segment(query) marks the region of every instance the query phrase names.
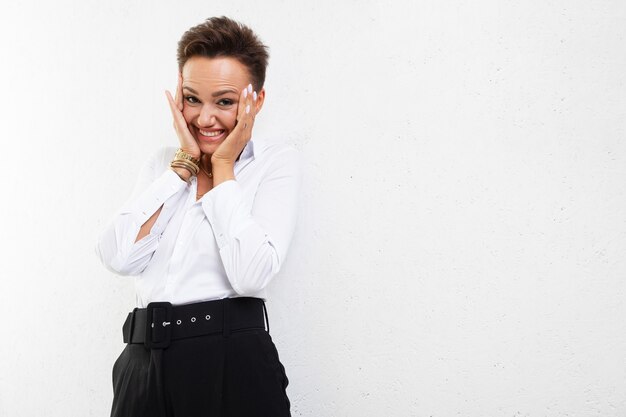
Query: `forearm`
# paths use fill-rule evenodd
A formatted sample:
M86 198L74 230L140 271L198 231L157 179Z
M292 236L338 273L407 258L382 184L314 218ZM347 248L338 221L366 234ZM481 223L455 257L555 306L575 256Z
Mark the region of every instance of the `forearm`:
M213 169L214 175L218 172L223 183L213 188L203 199L203 209L212 228L225 270L232 287L239 295L256 293L264 288L281 268L290 243L295 226L297 215L299 180L299 163L295 154L283 154L267 171L255 193L252 208L243 186L239 181L227 181L229 171Z
M221 183L235 178L234 171L234 164L219 163L212 167L213 179L213 188ZM158 218L163 206L161 206L141 227L135 241L136 242L148 235ZM171 169L184 181L188 182L191 176L191 172L185 168L173 167Z
M140 240L149 234L152 228L156 222L161 212L163 205L161 205L157 211L151 215L151 216L141 227L135 241L136 242ZM183 168L175 167L171 168L182 180L187 182L191 176L190 172Z
M226 181L236 179L234 172L234 164L222 163L212 165L213 183L213 188L222 183Z
M161 212L163 205L141 226L141 227L135 241L136 242L140 240L149 234L158 217Z
M169 150L167 156L161 152L155 155L142 169L132 195L115 215L112 220L100 234L97 245L97 253L104 265L112 271L122 275L138 275L148 263L153 252L158 247L159 237L169 222L179 201L185 194L186 185L183 178L179 177L178 173L165 171L158 175L159 166L166 164L165 160L169 158ZM183 176L188 174L181 172Z
M177 173L180 178L185 181L188 182L192 175L190 171L184 168L176 167L170 167L173 171Z

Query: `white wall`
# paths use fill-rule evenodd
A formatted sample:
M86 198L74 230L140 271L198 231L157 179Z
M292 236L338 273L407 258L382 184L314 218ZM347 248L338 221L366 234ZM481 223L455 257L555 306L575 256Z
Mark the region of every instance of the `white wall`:
M0 416L102 416L110 413L112 363L122 349L121 324L134 305L132 278L113 276L100 265L93 252L95 236L128 196L143 157L161 144L177 144L163 90L176 87L176 43L184 31L207 17L224 14L249 24L271 48L266 103L254 129L291 143L302 151L307 161L300 221L287 264L270 288L269 312L272 334L289 377L293 416L625 416L626 408L625 333L626 163L626 3L619 1L263 1L77 1L30 2L3 4L0 14L2 163L0 319Z

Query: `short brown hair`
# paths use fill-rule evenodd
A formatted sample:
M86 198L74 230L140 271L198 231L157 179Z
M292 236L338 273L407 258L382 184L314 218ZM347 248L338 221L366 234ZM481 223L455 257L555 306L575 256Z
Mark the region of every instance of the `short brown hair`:
M236 59L248 69L255 90L259 91L264 85L266 69L269 57L268 47L263 44L250 28L227 17L210 17L204 22L187 30L178 42L177 57L180 72L187 60L193 56L202 56L210 58L219 57L231 57Z

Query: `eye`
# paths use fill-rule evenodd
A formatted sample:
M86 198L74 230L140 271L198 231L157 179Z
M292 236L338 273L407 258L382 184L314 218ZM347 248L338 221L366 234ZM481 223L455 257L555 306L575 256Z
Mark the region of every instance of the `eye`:
M195 104L199 102L194 96L185 96L184 98L187 102L191 104ZM197 100L195 101L189 101L191 100Z
M233 100L229 99L222 99L217 102L217 103L222 106L228 106L233 104Z

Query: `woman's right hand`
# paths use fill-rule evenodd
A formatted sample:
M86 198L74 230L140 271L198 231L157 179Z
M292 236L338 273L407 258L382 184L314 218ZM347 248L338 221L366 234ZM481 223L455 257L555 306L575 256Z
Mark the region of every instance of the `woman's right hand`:
M178 82L175 100L172 97L169 91L165 90L166 95L168 99L169 104L173 119L173 125L179 139L181 149L192 156L199 159L201 156L201 151L195 139L189 130L187 123L182 113L183 107L182 78L182 75L179 71L178 78Z

